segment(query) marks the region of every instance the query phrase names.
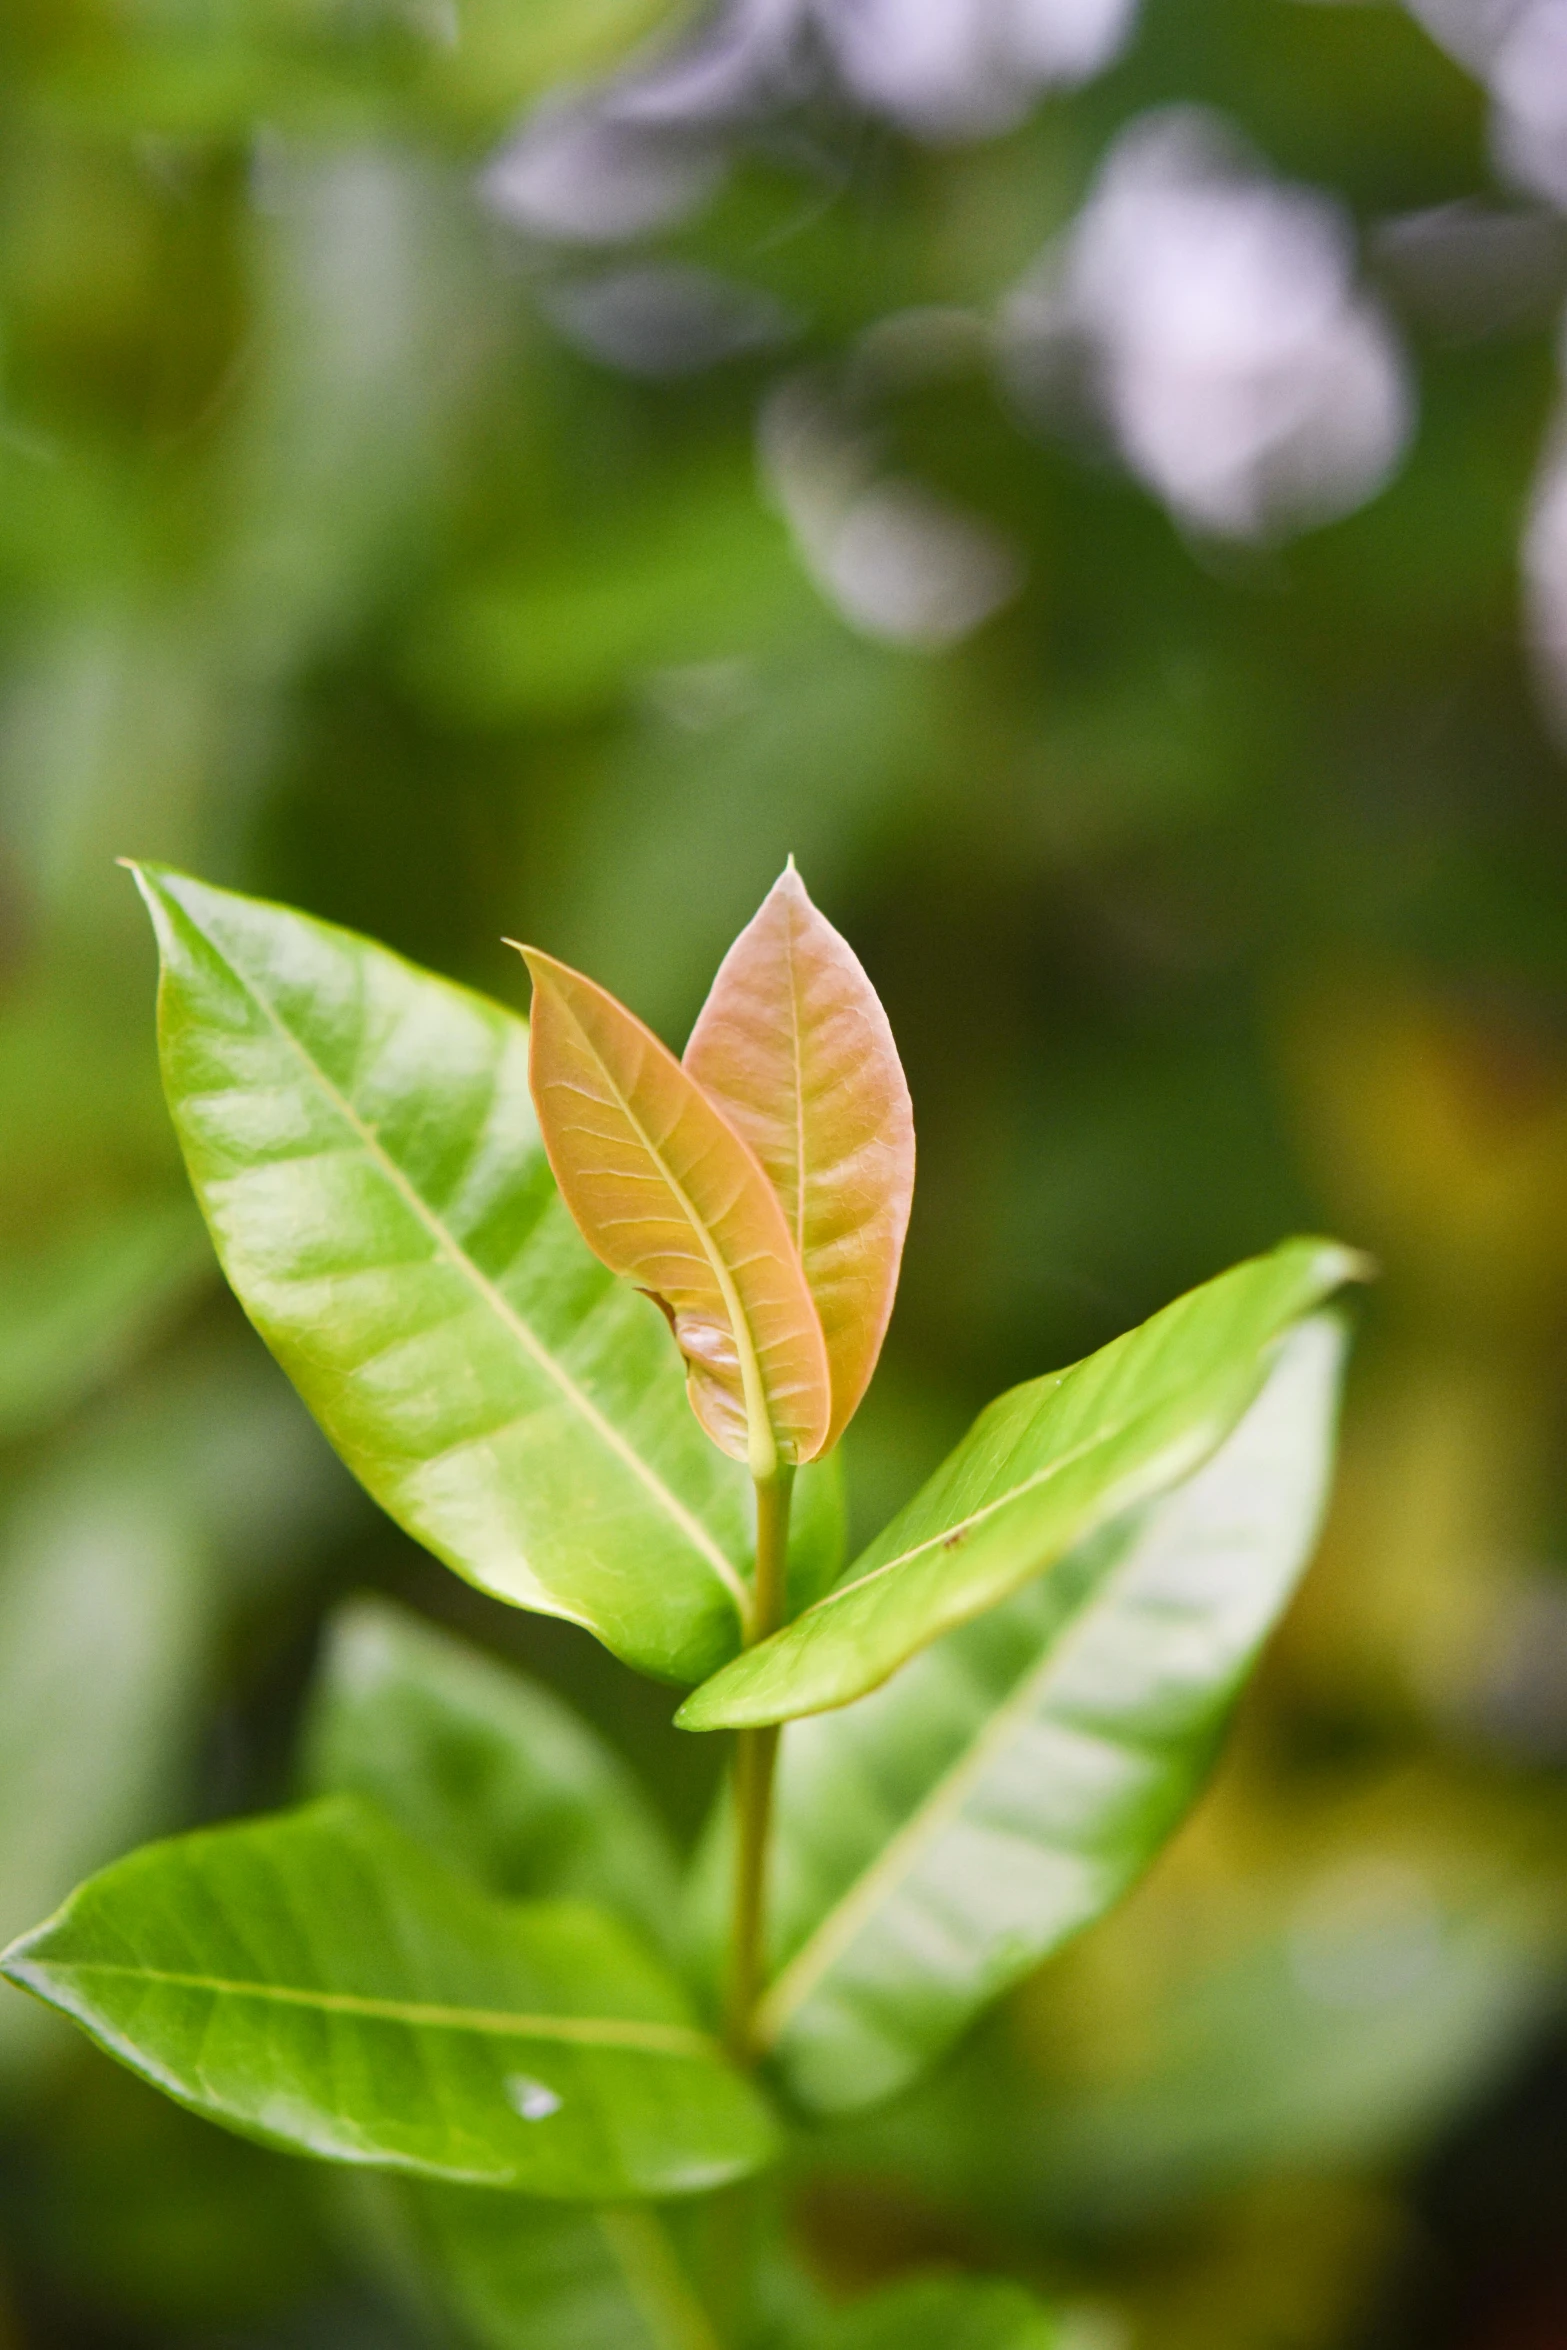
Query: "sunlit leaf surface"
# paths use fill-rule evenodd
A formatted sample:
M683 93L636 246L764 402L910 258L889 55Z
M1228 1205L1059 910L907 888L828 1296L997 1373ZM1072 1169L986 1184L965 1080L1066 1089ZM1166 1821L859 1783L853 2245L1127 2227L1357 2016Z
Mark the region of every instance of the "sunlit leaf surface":
M526 1024L500 1007L423 972L351 933L157 869L139 872L164 959L159 1026L166 1088L192 1179L232 1286L345 1460L392 1516L447 1563L501 1598L583 1623L629 1663L672 1680L698 1679L737 1647L748 1541L744 1486L692 1425L675 1357L656 1311L597 1266L555 1196L528 1094Z
M808 1461L825 1447L831 1415L830 1379L821 1324L786 1216L758 1162L699 1084L648 1029L603 989L546 955L524 950L533 982L532 1085L551 1165L581 1230L601 1260L663 1303L689 1366L692 1403L714 1441L764 1479L782 1462Z
M848 944L814 907L792 862L726 956L685 1051L684 1065L719 1105L761 1162L785 1211L822 1323L831 1373L832 1415L827 1442L835 1442L857 1407L876 1363L891 1311L912 1198L915 1151L912 1107L892 1033L879 999Z
M754 2169L772 2153L772 2127L756 2096L693 2025L678 1989L607 1915L576 1904L500 1905L442 1867L371 1808L345 1796L279 1817L154 1844L105 1871L4 1956L6 1975L75 2019L107 2051L207 2117L298 2153L543 2196L609 2201L709 2188Z
M1111 1520L1187 1477L1220 1443L1254 1398L1284 1332L1322 1299L1363 1272L1362 1260L1333 1243L1301 1239L1231 1270L1075 1366L1012 1390L990 1405L951 1457L825 1598L779 1634L745 1654L687 1700L677 1719L691 1729L776 1721L843 1705L873 1689L934 1638L994 1606Z
M794 1726L782 1747L773 1896L776 1973L757 2022L796 2098L819 2110L847 2110L898 2088L955 2039L979 2009L1125 1892L1178 1823L1201 1785L1234 1694L1292 1589L1314 1538L1330 1465L1342 1335L1332 1317L1316 1316L1290 1336L1262 1394L1210 1462L1172 1494L1102 1531L1007 1603L935 1645L864 1703Z
M303 1768L313 1791L364 1795L449 1865L463 1864L489 1891L512 1898L578 1898L601 1903L659 1936L669 1930L676 1877L670 1841L630 1772L598 1734L547 1688L384 1600L367 1597L347 1603L330 1624L317 1686L306 1727Z

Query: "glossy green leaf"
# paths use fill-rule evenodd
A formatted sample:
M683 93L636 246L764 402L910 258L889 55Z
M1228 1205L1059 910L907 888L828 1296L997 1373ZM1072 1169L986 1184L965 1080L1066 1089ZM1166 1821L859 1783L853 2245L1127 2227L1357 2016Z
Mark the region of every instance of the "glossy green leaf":
M363 1596L342 1607L330 1623L304 1739L304 1776L313 1792L362 1794L450 1865L462 1865L494 1894L512 1898L575 1898L598 1902L660 1937L669 1933L676 1879L673 1847L630 1772L596 1733L548 1689L385 1600Z
M844 1705L875 1688L933 1639L993 1607L1127 1510L1177 1484L1211 1454L1250 1405L1289 1326L1365 1268L1362 1260L1334 1243L1299 1239L1221 1275L1074 1367L1014 1389L989 1406L947 1462L824 1599L781 1632L738 1658L686 1701L676 1719L689 1730L765 1724Z
M1105 1529L1003 1606L938 1643L864 1703L792 1727L781 1751L771 1912L775 1972L756 2029L798 2101L819 2111L846 2111L897 2090L946 2049L983 2007L1120 1896L1154 1856L1195 1799L1235 1693L1294 1586L1314 1539L1330 1468L1343 1334L1332 1316L1316 1316L1290 1336L1259 1399L1211 1461L1172 1494Z
M683 1062L757 1156L782 1205L821 1320L831 1377L832 1415L826 1442L834 1445L857 1408L876 1364L892 1309L913 1194L916 1143L908 1089L886 1013L855 954L812 903L791 859L758 912L727 952L686 1048Z
M903 2281L849 2308L819 2331L818 2350L1056 2350L1065 2337L1059 2323L1042 2303L1022 2287L1006 2281L958 2276L929 2276Z
M614 1271L660 1301L688 1367L691 1405L714 1442L763 1480L826 1449L831 1420L831 1381L822 1326L790 1224L762 1165L719 1107L650 1030L605 989L546 954L523 948L533 985L531 1083L545 1144L560 1190L590 1247Z
M0 1960L5 1975L73 2018L108 2052L211 2120L296 2152L455 2182L569 2199L618 2200L707 2189L754 2170L773 2153L773 2129L759 2099L694 2024L675 1984L614 1919L576 1903L501 1904L476 1891L357 1798L337 1797L293 1813L153 1844L101 1873Z
M601 1270L556 1199L527 1094L527 1026L503 1008L429 975L354 934L154 868L138 872L163 954L159 1028L166 1090L192 1178L230 1283L344 1459L396 1520L460 1573L501 1598L584 1624L630 1664L673 1681L699 1679L738 1646L748 1540L745 1482L703 1438L687 1410L678 1361L656 1309Z
M397 2200L426 2284L474 2350L721 2350L719 2339L682 2266L668 2230L656 2209L624 2205L591 2209L491 2197L473 2190L427 2187L403 2187Z

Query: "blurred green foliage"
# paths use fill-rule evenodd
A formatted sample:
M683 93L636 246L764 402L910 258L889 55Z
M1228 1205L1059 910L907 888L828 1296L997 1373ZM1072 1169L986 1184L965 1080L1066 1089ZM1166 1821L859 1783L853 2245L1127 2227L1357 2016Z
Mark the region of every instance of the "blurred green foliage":
M654 1775L677 1833L695 1833L713 1759L570 1627L507 1614L439 1573L350 1490L211 1275L156 1090L150 948L116 855L154 856L347 922L516 1003L522 978L501 934L528 935L595 972L678 1044L718 955L791 850L888 1002L917 1103L922 1169L901 1307L848 1463L857 1524L876 1525L1000 1383L1070 1360L1287 1228L1334 1227L1381 1257L1330 1539L1203 1811L1130 1905L1044 1972L929 2090L833 2139L831 2184L790 2221L830 2296L958 2257L1077 2298L1084 2346L1219 2350L1559 2340L1567 2323L1567 2113L1555 2045L1567 1967L1567 1615L1562 1342L1567 1323L1567 793L1522 649L1518 536L1557 395L1553 342L1567 268L1547 222L1535 275L1458 303L1399 261L1397 219L1500 197L1486 163L1484 93L1395 6L1152 0L1121 63L1004 136L924 147L859 116L756 149L659 253L740 279L796 322L795 345L655 379L587 358L557 322L570 267L487 212L474 179L523 106L606 68L665 15L636 1L14 0L0 38L0 1923L28 1924L87 1869L156 1827L244 1811L280 1794L322 1608L354 1586L380 1587L545 1674ZM757 470L757 411L793 367L864 365L889 319L934 306L985 315L1074 214L1119 126L1172 99L1223 108L1279 174L1337 192L1412 356L1419 431L1392 485L1356 514L1287 543L1222 550L1188 536L1100 450L1026 430L973 356L881 384L877 428L902 471L1005 531L1027 574L1011 606L945 653L875 639L826 601ZM0 2003L0 2343L8 2350L398 2343L416 2326L300 2171L198 2127ZM1515 2193L1476 2262L1461 2153L1475 2114L1510 2096L1528 2116Z

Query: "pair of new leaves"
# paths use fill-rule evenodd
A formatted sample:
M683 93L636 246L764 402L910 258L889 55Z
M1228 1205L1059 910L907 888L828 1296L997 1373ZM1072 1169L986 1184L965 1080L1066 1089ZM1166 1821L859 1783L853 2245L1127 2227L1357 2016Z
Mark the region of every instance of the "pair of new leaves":
M233 1286L350 1466L403 1525L468 1577L512 1602L575 1618L641 1669L698 1686L682 1711L697 1726L795 1717L779 1776L769 1981L758 2035L792 2098L818 2112L853 2107L911 2080L997 1992L1125 1888L1190 1803L1225 1711L1309 1548L1330 1447L1339 1339L1318 1308L1358 1267L1330 1243L1294 1242L1207 1285L1083 1364L1004 1395L859 1562L837 1573L831 1463L805 1468L789 1574L799 1612L786 1630L742 1655L751 1533L749 1467L707 1442L686 1406L680 1363L659 1313L591 1255L555 1192L530 1102L524 1023L344 932L171 875L142 875L162 944L161 1034L166 1085L193 1179ZM607 1915L487 1904L371 1813L334 1809L178 1841L120 1863L11 1954L8 1971L201 2111L309 2152L593 2202L684 2192L767 2160L775 2138L764 2106L697 2028L675 1978ZM691 1943L710 1949L707 1889L720 1876L721 1823L693 1880Z
M829 1451L858 1407L879 1354L894 1296L914 1184L914 1132L909 1094L884 1010L851 949L813 906L791 863L725 959L680 1062L606 990L538 951L522 948L533 982L532 1085L551 1166L581 1231L601 1260L663 1305L690 1370L691 1403L708 1434L760 1482Z

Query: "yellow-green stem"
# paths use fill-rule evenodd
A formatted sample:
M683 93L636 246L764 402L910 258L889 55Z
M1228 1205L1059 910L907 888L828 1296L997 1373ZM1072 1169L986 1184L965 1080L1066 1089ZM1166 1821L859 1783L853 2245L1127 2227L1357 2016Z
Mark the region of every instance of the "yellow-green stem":
M726 2042L733 2057L742 2064L751 2061L753 2017L762 1991L767 1862L779 1728L774 1726L736 1733L733 1766L735 1868L730 1969L726 2015ZM772 1477L757 1482L757 1539L751 1643L765 1639L782 1624L784 1615L787 1545L794 1469L780 1465Z

